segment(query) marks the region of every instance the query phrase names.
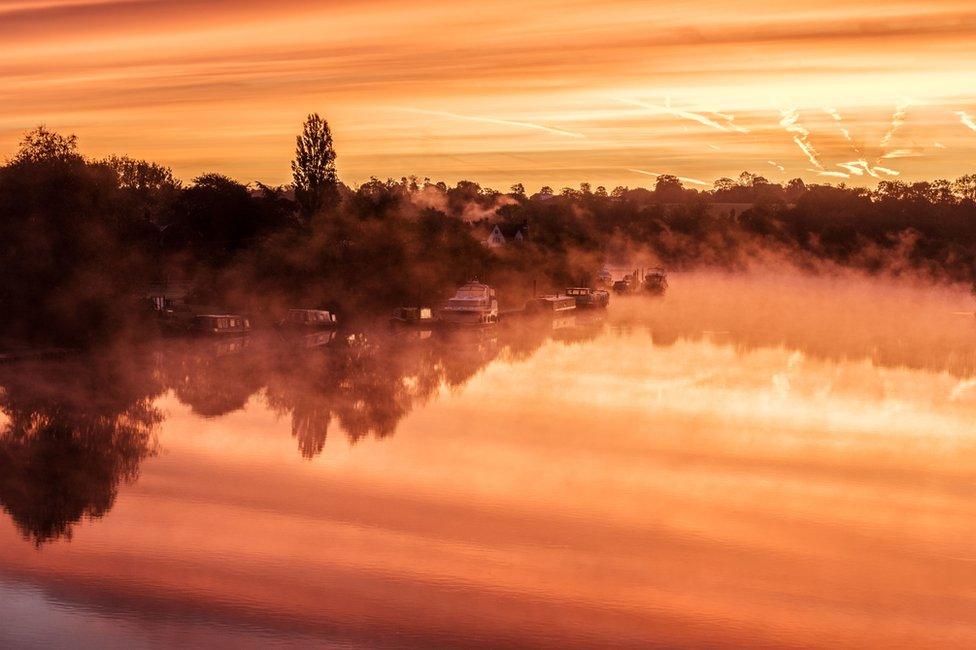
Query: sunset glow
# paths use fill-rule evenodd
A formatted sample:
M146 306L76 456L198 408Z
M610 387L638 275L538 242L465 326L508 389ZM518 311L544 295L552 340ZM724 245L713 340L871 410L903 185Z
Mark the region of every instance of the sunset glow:
M169 164L184 180L216 168L242 181L287 182L294 137L306 113L317 111L328 117L337 140L339 176L347 183L413 174L451 182L463 177L504 189L512 182L540 185L647 185L646 169L709 182L748 169L780 182L797 176L813 181L874 185L879 180L954 177L967 173L974 149L976 17L969 2L905 0L885 3L829 0L782 5L750 0L740 3L619 2L485 2L473 7L451 3L217 1L16 0L0 4L0 155L11 155L22 132L40 123L77 135L92 156L120 152Z

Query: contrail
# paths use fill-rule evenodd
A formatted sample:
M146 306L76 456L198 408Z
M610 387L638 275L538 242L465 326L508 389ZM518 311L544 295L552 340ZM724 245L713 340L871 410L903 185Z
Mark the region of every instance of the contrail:
M915 151L911 149L898 149L887 153L881 156L882 159L890 159L908 157L912 157L917 155Z
M872 173L865 161L859 161L861 160L844 163L838 163L837 166L841 167L851 174L862 176L866 172L874 176L877 174Z
M628 171L644 175L656 177L664 175L666 173L652 172L650 171L632 168L627 168ZM695 184L707 186L710 183L696 179L687 177L677 176L680 181Z
M960 119L961 123L971 130L976 131L976 121L965 111L953 111Z
M748 133L749 129L730 123L724 125L716 121L701 114L670 107L670 102L666 105L651 104L642 101L623 98L613 98L617 101L650 110L697 122L703 125L725 132L731 132Z
M853 153L860 157L864 155L861 150L854 141L849 129L839 124L842 123L843 119L838 110L832 107L823 107L823 111L832 117L835 122L839 125L838 127L842 135L849 145Z
M782 118L779 124L788 132L794 134L794 141L801 150L806 156L812 165L820 170L825 169L818 153L809 141L810 132L806 128L799 124L799 112L794 108L781 111Z
M829 107L823 107L824 112L831 116L835 121L840 122L842 119L839 113L835 108Z
M873 168L874 171L879 171L888 175L892 176L896 176L900 175L900 171L890 169L885 167L875 165Z
M804 139L799 136L794 136L794 141L807 157L812 164L822 170L823 166L815 149Z
M532 129L566 137L579 138L586 138L584 134L534 123L478 116L465 115L442 111L413 108L408 107L401 110L413 113L452 118L456 119L476 122L509 126Z
M812 172L817 174L821 176L836 177L843 178L850 178L849 174L843 172L831 171L827 171L820 169L809 169L809 167L806 171Z
M875 178L882 178L878 173L879 172L892 176L900 175L900 172L888 168L870 164L869 162L863 159L858 160L845 163L838 163L838 166L843 168L849 172L859 176L865 173Z
M880 145L883 150L886 150L895 134L905 122L907 110L911 104L910 100L904 99L897 105L892 118L891 125L882 138Z

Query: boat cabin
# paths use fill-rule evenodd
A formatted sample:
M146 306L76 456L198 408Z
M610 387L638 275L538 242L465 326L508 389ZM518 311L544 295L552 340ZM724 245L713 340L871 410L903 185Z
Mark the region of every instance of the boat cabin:
M637 282L635 274L627 274L623 279L615 281L612 286L613 292L620 294L632 293L636 289Z
M247 333L250 329L250 324L249 319L240 315L232 314L206 314L193 316L190 325L190 331L201 334L242 334Z
M336 326L337 322L336 315L326 310L306 309L289 309L281 325L293 327L314 328L327 328Z
M577 307L581 309L592 308L606 308L609 303L609 292L601 289L594 289L587 287L572 287L565 290L566 295L574 299Z
M449 299L439 313L440 320L447 324L470 325L486 325L496 323L498 319L498 305L494 290L489 286L477 281L471 281L459 288L453 297Z
M525 306L526 313L541 314L553 314L563 312L571 311L576 309L576 302L575 298L565 295L548 295L529 300Z
M435 315L433 309L429 307L401 307L394 310L391 319L394 323L409 324L428 324L436 321Z
M662 294L668 289L668 284L666 271L662 268L656 267L647 272L643 280L643 287L645 291L654 294Z

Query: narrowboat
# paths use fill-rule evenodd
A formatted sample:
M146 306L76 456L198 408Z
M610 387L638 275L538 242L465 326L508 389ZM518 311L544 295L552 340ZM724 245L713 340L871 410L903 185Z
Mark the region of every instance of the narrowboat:
M250 331L250 323L248 318L235 314L204 314L193 316L188 327L190 332L203 335L244 334Z
M604 309L608 307L610 295L608 291L601 289L594 289L587 287L572 287L565 290L566 295L575 299L576 309L593 309L595 308Z
M433 309L429 307L401 307L394 310L391 317L391 324L399 326L432 326L438 321Z
M567 295L557 295L543 296L529 300L525 305L525 310L526 314L535 315L554 315L566 312L575 311L576 307L576 299Z
M450 326L483 326L492 325L498 322L498 305L494 289L487 285L474 280L459 288L453 297L449 299L439 312L438 316L442 324Z
M279 327L288 328L311 329L332 329L337 327L337 319L335 314L325 310L309 309L289 309L284 319L279 322Z

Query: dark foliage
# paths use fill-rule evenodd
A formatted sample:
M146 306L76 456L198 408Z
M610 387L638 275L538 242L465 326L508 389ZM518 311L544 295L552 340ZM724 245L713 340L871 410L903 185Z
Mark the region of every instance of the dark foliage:
M757 256L775 253L811 270L824 261L880 272L921 272L940 279L971 282L976 250L976 177L919 183L881 182L876 190L790 181L785 187L744 171L737 180L720 179L710 191L687 189L673 176L660 176L654 190L581 186L556 193L547 187L530 197L519 183L506 195L465 180L453 186L412 178L382 181L374 178L355 189L334 183L334 153L325 122L304 135L306 163L321 171L313 214L307 187L296 202L293 188L251 187L216 173L203 174L184 188L163 165L119 157L90 161L77 152L75 139L40 128L26 135L18 152L0 170L0 307L7 316L0 325L0 339L38 344L85 345L144 329L137 304L150 283L169 282L191 287L200 301L270 319L289 306L325 307L366 316L401 304L438 303L460 282L478 276L497 285L504 305L517 305L533 291L589 281L605 262L741 268ZM524 242L491 249L482 244L494 225L526 233Z

